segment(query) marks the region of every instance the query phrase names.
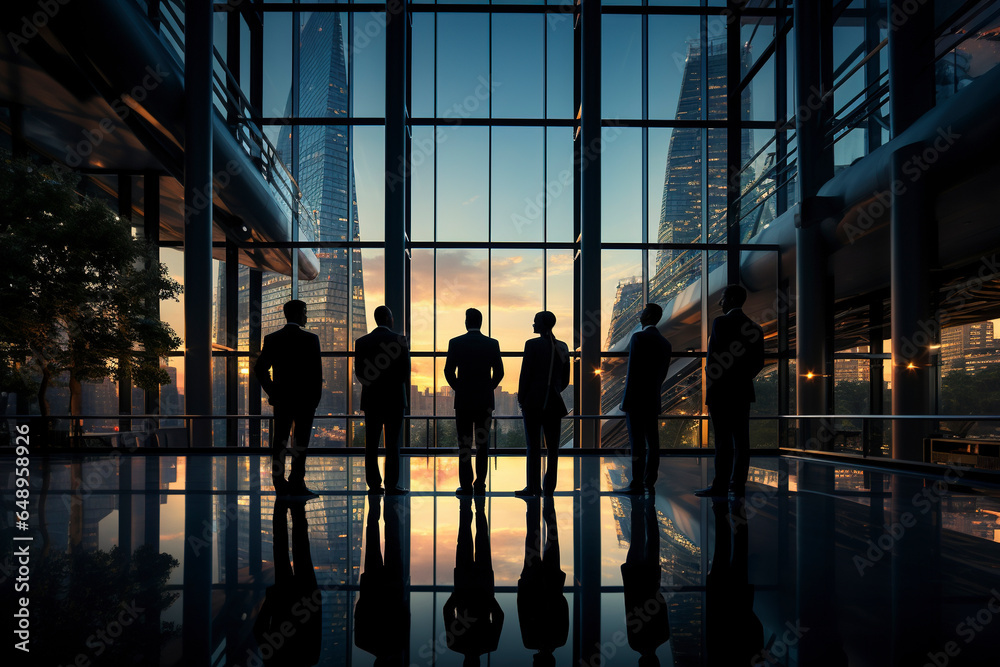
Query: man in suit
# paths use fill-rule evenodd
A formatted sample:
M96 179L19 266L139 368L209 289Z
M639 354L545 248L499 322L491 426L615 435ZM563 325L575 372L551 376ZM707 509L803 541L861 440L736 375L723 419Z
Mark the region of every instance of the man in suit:
M404 414L407 407L410 381L410 355L405 337L392 331L393 317L388 307L381 305L373 312L377 328L355 342L355 374L362 385L361 409L364 413L366 440L366 480L370 493L397 495L405 494L409 490L399 485L399 467L400 437ZM385 489L378 467L378 445L384 429L385 436Z
M315 411L320 401L323 383L319 341L316 334L303 330L306 323L306 302L291 299L283 308L287 323L281 330L265 336L261 353L254 366L254 373L274 410L274 433L271 441L272 451L272 478L278 495L315 495L304 485L306 452L309 442ZM294 434L291 470L287 483L284 477L283 456L294 424Z
M633 335L630 342L625 390L621 408L626 415L626 424L630 438L632 479L630 484L615 491L624 494L635 495L643 493L643 485L650 493L654 491L659 465L659 443L658 418L661 408L661 387L668 370L672 349L670 344L656 327L662 316L662 309L658 304L647 304L640 317L641 330Z
M715 478L710 486L695 492L700 497L726 496L728 488L739 497L744 494L749 468L749 418L750 404L755 401L753 380L764 366L763 332L761 327L743 313L742 307L747 297L746 289L738 285L729 285L724 289L720 304L724 314L714 320L707 353L706 371L707 377L706 401L715 433Z
M504 373L498 341L481 333L483 315L478 309L470 308L465 312L467 333L450 340L444 372L447 382L454 390L454 404L460 451L459 475L460 486L455 493L459 495L484 495L488 470L489 422L495 404L494 391L503 377ZM476 476L474 486L471 459L471 449L474 442L476 447Z
M555 315L547 310L536 314L532 328L540 337L526 341L519 380L517 399L523 415L526 435L527 456L526 487L514 494L520 497L532 497L542 494L551 495L555 490L561 419L568 411L560 393L569 385L570 369L569 353L566 344L556 339L552 333L556 320ZM541 448L542 431L548 451L547 469L543 486L540 482Z

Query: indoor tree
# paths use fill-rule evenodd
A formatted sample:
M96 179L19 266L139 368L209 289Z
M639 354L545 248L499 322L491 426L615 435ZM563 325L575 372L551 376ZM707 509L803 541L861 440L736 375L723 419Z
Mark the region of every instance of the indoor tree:
M127 380L136 386L147 390L170 381L160 360L181 343L169 325L158 318L158 301L177 297L182 287L168 276L166 267L156 259L149 244L134 236L131 224L111 211L103 201L78 194L76 178L62 171L5 155L0 158L0 200L5 202L0 214L0 297L5 305L0 311L0 349L4 351L5 378L22 378L36 371L39 409L43 417L50 415L46 392L56 377L65 371L69 375L70 415L81 415L82 382L110 377L117 381Z

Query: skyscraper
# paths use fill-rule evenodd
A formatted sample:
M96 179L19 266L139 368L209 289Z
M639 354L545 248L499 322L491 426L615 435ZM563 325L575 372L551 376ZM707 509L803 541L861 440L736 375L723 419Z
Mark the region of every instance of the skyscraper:
M360 228L347 126L318 125L297 127L297 136L285 131L279 138L277 150L284 163L292 166L304 200L311 206L316 239L322 242L360 240ZM361 250L357 249L330 248L319 250L320 272L314 281L300 281L298 297L309 305L309 329L319 335L322 350L349 350L355 339L367 332ZM342 21L340 12L317 12L311 14L299 31L299 73L298 106L290 94L285 115L316 118L346 117L349 112L348 84ZM349 402L346 390L350 373L346 358L324 360L325 393L316 414L352 412L358 406L359 396ZM269 301L269 292L288 293L290 277L274 276L264 288L264 323L280 305Z
M668 147L657 239L658 243L723 243L726 236L727 187L727 146L725 130L680 127L673 129ZM698 41L689 42L678 102L676 117L678 121L702 121L702 105L707 104L707 118L723 117L726 109L727 85L727 58L725 41L709 42L706 58L702 57L702 44ZM702 256L699 250L659 250L657 256L655 272L650 281L649 300L662 304L700 277ZM752 154L751 133L742 132L740 165L747 164ZM741 112L746 118L751 112L751 85L741 92ZM750 50L744 46L741 56L741 70L746 71L750 63ZM702 90L702 64L704 60L707 90ZM707 230L707 238L703 234L703 215ZM703 133L707 133L707 142L703 142ZM703 155L708 162L703 168Z
M279 135L276 148L279 158L295 176L309 220L298 220L299 228L309 228L311 237L322 242L360 240L360 224L349 145L349 130L346 126L318 125L286 130ZM322 351L350 349L355 339L367 333L361 249L321 248L315 251L320 263L319 275L312 281L300 280L297 297L308 304L308 329L319 336ZM286 105L286 117L335 118L348 116L348 85L342 20L340 12L318 12L310 14L298 32L299 66L297 105L293 86ZM359 395L349 400L350 369L347 358L324 358L324 392L316 415L352 413L358 409ZM291 296L291 277L267 272L263 278L261 324L264 335L285 325L282 306ZM241 274L239 299L239 342L249 340L248 295ZM314 430L333 440L344 440L345 429L330 429L318 421ZM232 347L225 339L225 314L216 310L217 343ZM217 304L224 303L225 279L220 271ZM241 359L241 378L249 374L249 366ZM224 396L221 379L217 383L216 395Z
M672 130L667 153L657 237L657 243L718 243L725 240L727 203L727 146L725 130L710 130L694 127L677 127ZM727 86L727 59L725 41L709 42L705 57L700 41L689 42L677 105L676 118L681 121L703 121L703 105L707 104L707 118L723 118L726 110ZM697 250L658 250L655 267L649 282L648 300L662 306L701 276L702 252ZM628 335L637 323L642 309L642 282L634 279L623 279L619 286L610 320L605 347L610 348ZM625 363L606 363L602 381L602 407L606 413L619 407L624 386ZM628 445L625 430L613 424L602 435L602 447L622 447ZM671 401L688 400L692 394L685 390L687 383L683 383L672 392L665 392L672 399L664 402L664 411L671 410ZM750 132L741 135L740 164L747 164L753 154ZM742 90L740 105L745 118L751 109L751 85ZM745 73L751 62L749 47L742 47L741 68ZM710 270L720 260L713 256L709 261ZM752 173L743 173L742 181L752 180ZM703 221L708 237L703 236Z

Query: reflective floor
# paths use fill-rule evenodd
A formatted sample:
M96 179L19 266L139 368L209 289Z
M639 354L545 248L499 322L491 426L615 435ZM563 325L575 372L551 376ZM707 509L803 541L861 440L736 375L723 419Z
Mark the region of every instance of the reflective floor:
M306 503L275 502L267 460L257 456L87 457L33 461L28 530L19 530L12 458L1 459L4 597L19 578L16 555L29 551L30 602L31 665L574 665L995 665L1000 632L1000 490L966 487L960 468L929 479L784 458L755 458L745 502L701 500L690 493L710 482L711 458L663 458L655 497L629 499L607 493L628 478L628 463L621 458L567 457L560 462L558 491L551 500L523 501L511 493L525 484L523 458L495 458L485 498L456 499L457 459L448 457L404 459L404 481L413 491L408 497L378 498L365 495L363 458L312 456L306 482L321 495Z

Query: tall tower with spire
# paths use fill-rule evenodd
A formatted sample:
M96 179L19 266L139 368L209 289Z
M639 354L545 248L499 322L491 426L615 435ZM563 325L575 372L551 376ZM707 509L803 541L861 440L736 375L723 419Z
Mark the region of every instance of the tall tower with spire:
M299 223L312 225L315 239L322 242L360 240L359 216L349 144L349 127L335 125L298 126L294 132L286 131L279 136L277 150L284 164L292 166L304 201L308 203L310 220ZM356 339L367 332L361 249L323 248L316 251L321 270L316 280L299 282L298 298L308 303L308 328L319 336L322 350L349 350ZM349 100L342 20L340 12L313 12L299 31L299 76L298 105L289 97L285 115L316 118L347 117ZM325 392L316 414L337 414L353 412L358 407L359 397L355 396L349 402L346 390L350 380L347 358L333 358L324 360ZM264 321L268 322L270 311L279 318L281 304L290 292L290 277L273 275L264 287ZM283 295L279 299L269 300L269 293Z

